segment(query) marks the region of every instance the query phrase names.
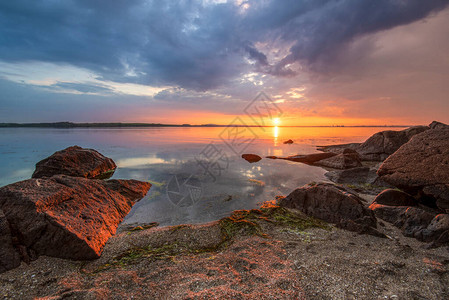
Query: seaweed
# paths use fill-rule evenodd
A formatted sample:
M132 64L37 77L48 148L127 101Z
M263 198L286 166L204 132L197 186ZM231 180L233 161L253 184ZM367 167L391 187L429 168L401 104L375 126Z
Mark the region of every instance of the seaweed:
M218 221L221 233L221 241L212 247L201 247L193 248L187 244L176 241L172 243L168 243L158 247L149 245L145 247L135 247L115 257L108 263L100 267L92 273L97 273L115 267L125 267L129 265L141 262L143 259L152 261L159 260L173 260L175 256L183 254L196 254L214 252L221 250L229 246L237 236L253 236L268 237L264 232L261 223L266 222L281 227L284 231L305 233L303 231L308 228L319 228L327 230L331 228L328 224L320 220L307 216L300 212L270 204L257 209L247 210L238 210L233 212L229 217L223 218ZM175 232L190 227L190 225L178 225L170 227L170 232Z
M129 232L129 233L137 231L140 231L152 228L159 226L159 223L155 222L153 222L151 223L142 225L133 227L128 230Z

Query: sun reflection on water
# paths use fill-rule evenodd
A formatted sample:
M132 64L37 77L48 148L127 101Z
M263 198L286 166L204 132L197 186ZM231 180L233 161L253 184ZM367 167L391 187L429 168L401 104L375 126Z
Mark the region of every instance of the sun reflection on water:
M276 126L274 127L273 128L273 133L274 141L274 145L275 147L278 146L278 140L279 132L279 128L280 127Z

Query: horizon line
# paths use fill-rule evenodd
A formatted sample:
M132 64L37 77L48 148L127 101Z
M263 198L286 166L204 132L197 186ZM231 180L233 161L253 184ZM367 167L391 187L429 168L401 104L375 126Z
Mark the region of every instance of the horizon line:
M133 122L135 123L125 122L69 122L66 121L62 122L43 122L21 123L10 122L8 123L0 123L0 127L4 128L25 127L41 127L64 128L97 127L99 128L104 127L404 127L421 126L419 125L401 124L365 125L361 124L357 125L333 124L334 125L251 125L247 124L243 125L239 125L207 124L190 124L186 123L182 124L147 123Z

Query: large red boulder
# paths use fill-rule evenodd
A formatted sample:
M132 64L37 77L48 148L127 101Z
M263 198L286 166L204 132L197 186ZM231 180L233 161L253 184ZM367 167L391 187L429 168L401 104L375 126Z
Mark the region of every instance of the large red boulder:
M42 255L71 259L93 259L99 257L108 239L114 235L119 224L129 212L134 203L144 197L151 187L151 183L132 180L112 180L106 181L61 175L57 175L50 178L30 179L5 186L0 189L0 207L13 230L13 234L19 245L25 248L29 256Z
M431 129L414 136L408 143L404 145L384 162L377 172L381 179L386 182L403 190L411 195L415 195L427 201L433 198L438 208L449 211L449 129Z
M77 177L92 178L102 179L111 177L116 167L116 165L112 159L104 156L95 150L82 148L78 146L73 146L57 152L36 164L36 169L31 178L38 178L49 177L60 174Z
M286 197L278 201L279 206L301 210L305 214L318 218L327 222L336 224L341 228L361 233L365 233L382 236L376 229L377 221L372 211L365 207L361 198L353 194L341 187L326 183L320 183L318 184L309 184L295 190Z

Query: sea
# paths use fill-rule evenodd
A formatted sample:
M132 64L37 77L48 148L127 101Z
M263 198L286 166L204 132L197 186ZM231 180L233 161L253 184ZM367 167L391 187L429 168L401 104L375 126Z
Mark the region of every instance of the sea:
M286 196L295 189L311 182L327 181L325 176L326 170L322 168L289 161L269 159L265 156L284 156L317 153L316 146L358 142L362 142L374 133L384 130L399 130L403 128L371 127L280 127L158 127L126 128L0 128L0 186L6 185L30 178L37 162L64 148L75 145L96 150L115 161L118 167L111 179L133 179L152 182L152 187L146 197L135 204L128 216L124 219L124 224L135 225L156 222L163 226L191 223L195 224L204 223L227 216L234 210L257 208L265 202L274 200L279 196ZM247 153L260 155L263 159L255 163L249 163L240 156ZM293 144L283 144L288 139L293 140Z

